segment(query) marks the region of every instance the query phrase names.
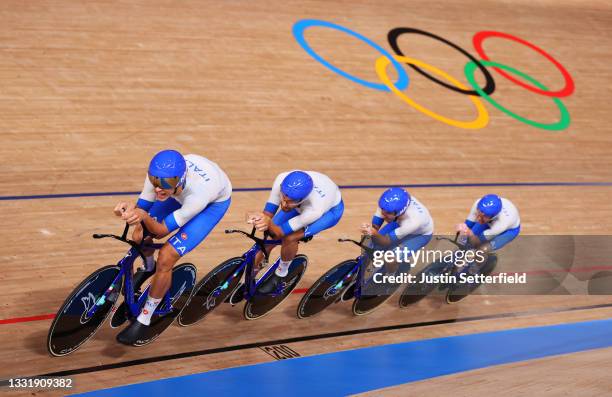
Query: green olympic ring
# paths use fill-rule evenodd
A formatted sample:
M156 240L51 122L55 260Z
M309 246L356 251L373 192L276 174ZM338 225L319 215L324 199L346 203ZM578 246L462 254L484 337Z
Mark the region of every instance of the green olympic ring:
M559 98L552 98L554 102L560 110L561 116L559 121L551 124L542 123L525 118L507 109L494 100L480 88L475 79L474 74L477 67L476 63L469 61L465 67L464 72L468 81L479 95L505 114L526 124L539 128L551 131L558 131L567 128L570 124L570 116L568 110ZM482 65L500 68L525 79L542 90L548 91L548 88L532 77L514 68L496 62L481 60Z

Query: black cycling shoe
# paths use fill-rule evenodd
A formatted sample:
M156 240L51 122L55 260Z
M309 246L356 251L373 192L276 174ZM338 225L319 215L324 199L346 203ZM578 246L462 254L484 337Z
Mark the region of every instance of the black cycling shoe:
M136 320L134 320L133 322L117 335L116 340L120 343L131 346L146 343L147 341L145 337L149 328L149 326L143 324Z
M278 288L283 282L287 276L281 277L274 273L265 280L263 284L258 288L257 292L264 294L271 294L277 292Z

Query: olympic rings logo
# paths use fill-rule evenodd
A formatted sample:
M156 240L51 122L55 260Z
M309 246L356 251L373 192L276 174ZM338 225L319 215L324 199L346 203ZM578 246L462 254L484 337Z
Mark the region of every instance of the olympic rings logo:
M488 125L489 115L481 99L482 98L507 115L528 125L550 131L558 131L567 128L571 122L568 110L559 98L571 95L575 88L573 79L566 69L555 59L541 48L521 38L505 33L493 31L480 31L473 36L473 45L481 60L477 59L463 48L444 38L422 30L404 27L392 29L388 34L388 41L395 54L393 55L367 37L340 25L325 21L312 19L303 19L293 25L293 35L301 47L314 59L330 70L356 83L372 89L392 92L411 107L439 121L455 127L467 129L479 129ZM305 30L311 27L325 27L343 32L362 41L382 54L375 62L375 70L380 82L367 81L350 74L333 65L314 51L306 41L304 37ZM560 90L552 91L534 78L514 68L490 60L482 48L483 41L492 37L498 37L519 43L541 54L561 72L566 85ZM402 63L408 65L414 70L430 80L460 94L467 95L476 108L478 115L474 120L466 121L451 119L435 112L421 105L402 91L409 86L409 77ZM544 123L528 119L506 108L491 97L495 90L495 81L486 67L490 67L505 78L534 93L552 98L560 113L559 121L552 123ZM464 68L464 73L471 87L469 88L443 70L417 59L404 55L398 45L398 38L404 34L412 34L423 35L442 42L463 54L469 59ZM482 88L478 85L474 76L477 68L485 76L485 84ZM392 83L386 71L391 64L398 74L397 81ZM519 80L516 76L524 80Z

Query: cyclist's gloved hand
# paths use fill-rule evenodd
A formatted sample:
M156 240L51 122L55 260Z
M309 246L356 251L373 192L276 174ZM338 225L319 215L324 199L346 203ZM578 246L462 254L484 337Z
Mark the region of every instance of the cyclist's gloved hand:
M373 232L373 229L371 224L367 223L362 223L360 230L362 234L363 235L367 236L371 236Z
M145 211L139 208L133 208L135 209L130 209L123 213L121 217L124 220L129 224L131 225L140 224L146 215Z
M470 230L468 226L465 223L461 223L456 225L456 232L460 233L460 235L464 236L469 234Z
M252 214L247 221L247 223L252 224L253 224L258 231L264 231L268 230L271 218L262 213L258 213L256 214Z
M127 211L135 208L134 204L125 202L119 202L115 207L113 211L116 216L120 217Z

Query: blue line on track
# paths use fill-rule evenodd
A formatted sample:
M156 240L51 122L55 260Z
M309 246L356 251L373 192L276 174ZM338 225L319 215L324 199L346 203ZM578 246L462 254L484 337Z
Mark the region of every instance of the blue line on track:
M168 395L251 396L256 395L269 397L284 396L344 396L480 368L612 346L612 319L607 319L557 325L516 329L447 337L371 347L226 369L124 386L81 394L88 397L143 396L151 397Z
M448 188L471 187L532 187L565 186L602 186L600 187L612 186L612 182L519 182L511 183L458 183L428 184L404 184L386 185L382 184L378 185L341 185L340 189L381 189L393 187L418 188ZM0 201L30 200L41 199L75 198L84 197L119 196L128 195L138 195L141 191L135 191L121 192L117 191L115 192L68 193L61 194L27 195L5 196L0 196ZM234 188L232 192L246 192L269 191L271 187L256 187L252 188Z

